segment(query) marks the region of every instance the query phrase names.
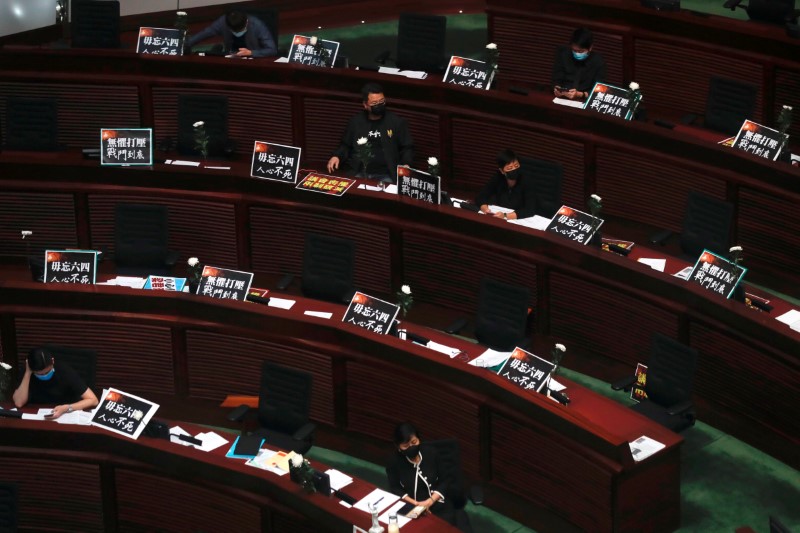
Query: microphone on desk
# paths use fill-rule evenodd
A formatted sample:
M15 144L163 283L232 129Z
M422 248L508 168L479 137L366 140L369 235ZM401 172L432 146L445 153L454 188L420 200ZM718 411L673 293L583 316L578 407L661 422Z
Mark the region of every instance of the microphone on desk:
M608 247L609 251L617 253L624 256L628 256L631 252L631 250L619 245L612 243L606 243Z
M756 307L768 313L774 308L774 307L766 303L760 301L754 298L750 298L750 304L754 307Z
M564 393L550 389L548 390L550 397L557 401L559 403L566 406L570 403L569 397Z

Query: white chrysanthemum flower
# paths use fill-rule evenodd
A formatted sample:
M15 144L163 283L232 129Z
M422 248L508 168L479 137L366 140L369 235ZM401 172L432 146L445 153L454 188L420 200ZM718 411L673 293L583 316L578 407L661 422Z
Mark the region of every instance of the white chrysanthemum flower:
M195 128L198 128L204 126L204 121L198 121L193 124L194 129Z
M29 236L30 236L34 233L32 231L26 230L22 230L21 233L22 239L24 239Z
M497 45L494 43L490 43L486 45L486 49L492 50L496 50L497 49Z
M435 157L429 157L427 161L429 166L438 166L438 159Z
M787 105L782 105L783 109L785 109L789 111L792 111L793 108L792 107Z
M410 295L411 293L411 289L409 285L402 285L401 290L402 293L405 294Z
M566 351L566 347L562 344L559 343L555 344L555 349L559 351L564 352Z
M317 46L318 42L318 37L316 36L312 36L310 39L310 45L313 46Z
M143 418L144 414L141 410L136 410L132 415L133 418L138 421L139 420L140 420Z
M744 249L740 246L734 246L729 249L730 254L731 253L736 252L740 252Z
M190 257L187 262L189 266L193 267L197 265L199 261L200 260L196 257Z
M3 362L0 362L0 367L7 371L11 370L12 366L8 364Z
M299 468L303 463L303 457L301 454L297 454L293 456L292 455L291 460L292 466L296 467L294 468Z
M183 11L177 11L176 15L180 17L185 16L187 16L187 12Z
M639 84L635 82L631 82L629 85L629 87L630 89L635 91L640 89L640 85Z
M592 194L590 197L599 203L603 200L601 198L600 196L596 194Z
M357 145L362 146L366 144L367 144L368 140L366 137L361 137L356 141L357 143Z

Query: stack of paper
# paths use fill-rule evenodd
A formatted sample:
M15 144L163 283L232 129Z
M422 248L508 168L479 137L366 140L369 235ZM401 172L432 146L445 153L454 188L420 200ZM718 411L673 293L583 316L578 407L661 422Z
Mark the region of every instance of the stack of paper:
M794 331L800 331L800 311L796 310L792 310L777 317L776 318L777 320L790 326Z
M328 469L325 473L329 475L330 481L330 486L332 490L339 490L344 487L352 483L353 479L345 474L337 470L333 469Z
M645 264L658 271L664 272L665 267L666 263L666 259L658 258L639 258L638 262Z
M139 289L142 289L144 285L148 278L133 277L125 276L118 276L105 282L97 283L97 285L105 285L122 286Z
M483 354L469 363L471 365L481 367L493 367L504 363L511 355L513 351L507 352L499 352L488 348Z
M383 67L379 67L379 73L397 75L403 76L414 79L424 79L427 77L427 73L423 71L419 71L401 70L397 68L391 67Z
M251 466L268 471L280 476L287 474L288 472L277 467L274 463L273 459L278 452L264 448L262 448L255 458L246 461L246 465Z
M577 108L583 108L585 102L556 97L553 99L553 103L570 107Z
M529 217L521 219L508 220L508 222L514 224L542 231L546 230L547 226L548 226L551 219L537 215L532 216L534 217Z
M430 349L447 355L451 358L455 357L461 352L459 349L450 347L433 341L429 341L425 346Z
M634 441L629 443L631 453L635 461L638 462L643 460L664 448L664 444L657 441L646 436L642 436Z

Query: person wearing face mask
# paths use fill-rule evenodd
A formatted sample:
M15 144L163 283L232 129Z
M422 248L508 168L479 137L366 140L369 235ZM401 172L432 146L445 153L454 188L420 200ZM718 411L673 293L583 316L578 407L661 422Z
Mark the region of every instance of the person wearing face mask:
M190 37L187 43L189 48L211 37L222 37L225 53L242 57L265 57L276 56L278 52L273 35L264 23L255 17L249 16L242 12L233 10L221 17L209 26L198 33Z
M394 429L394 440L395 452L386 469L390 491L407 503L417 506L422 506L429 512L468 533L472 531L468 517L463 509L456 511L445 497L448 489L448 482L442 474L442 467L435 448L423 443L415 426L408 422L403 422Z
M585 100L596 82L606 82L606 64L601 55L592 51L593 45L593 35L591 31L585 28L579 28L574 31L570 47L559 47L554 63L552 80L554 93L556 97L574 100Z
M396 170L398 165L409 165L413 162L414 152L413 141L406 120L386 109L386 100L382 87L375 83L368 83L362 89L361 95L363 111L352 117L349 121L339 146L328 161L327 170L332 173L342 167L347 173L378 180L396 182ZM360 138L365 138L370 145L372 157L365 170L358 156L357 143Z
M497 157L498 170L477 195L476 204L480 206L481 212L497 217L511 220L530 217L535 214L535 193L532 182L522 174L518 158L512 150L507 149L500 152ZM492 212L489 205L493 205L513 210L507 213L498 211Z
M20 384L13 394L13 400L16 407L20 408L29 403L36 404L55 405L52 418L57 418L68 412L94 408L99 402L97 397L75 370L65 363L56 363L55 359L48 350L41 348L34 348L29 352L26 362L26 369Z

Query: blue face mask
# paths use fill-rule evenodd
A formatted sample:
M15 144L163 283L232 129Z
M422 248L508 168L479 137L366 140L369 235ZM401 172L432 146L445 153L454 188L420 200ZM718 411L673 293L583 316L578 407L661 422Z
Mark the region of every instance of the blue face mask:
M233 36L237 38L239 38L245 35L247 31L246 27L245 29L239 32L232 32Z
M579 52L572 51L572 54L575 60L582 61L588 58L589 54L589 52L577 53Z
M53 377L54 373L54 368L53 368L47 373L42 375L38 374L34 374L36 378L43 381L47 381L51 379Z

